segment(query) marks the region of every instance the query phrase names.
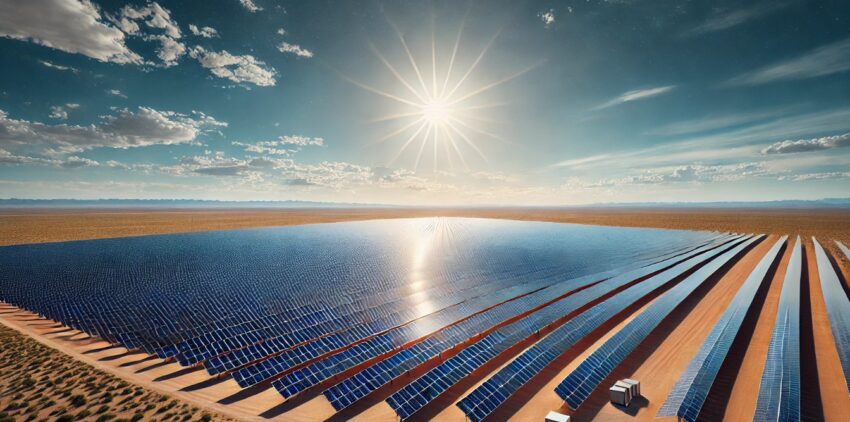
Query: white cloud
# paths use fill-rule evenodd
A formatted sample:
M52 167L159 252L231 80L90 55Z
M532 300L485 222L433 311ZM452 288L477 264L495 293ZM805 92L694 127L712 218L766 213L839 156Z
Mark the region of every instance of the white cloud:
M49 68L50 68L62 71L69 71L73 73L77 73L80 71L79 70L73 67L60 65L50 62L43 60L39 60L39 63Z
M301 46L284 42L283 42L277 47L280 52L294 54L300 57L311 58L314 54L310 51L301 47Z
M51 112L49 116L54 119L58 119L65 120L68 118L68 114L69 110L73 110L74 109L79 108L79 104L73 103L69 103L62 106L51 106Z
M251 143L237 142L239 141L232 142L233 145L242 147L248 152L277 155L290 155L298 150L291 147L318 146L324 146L324 138L315 138L300 136L280 136L277 140L269 141L263 141Z
M784 8L789 5L780 1L769 1L746 8L729 11L724 11L714 14L701 24L684 32L683 36L691 36L724 30L731 28L762 17Z
M802 181L827 180L844 179L850 179L850 172L823 172L819 173L810 173L800 174L789 176L783 176L779 177L779 180Z
M193 24L189 24L189 28L193 35L198 36L205 38L213 38L219 36L217 30L211 27L206 26L199 28Z
M761 150L762 154L780 154L795 153L815 151L838 148L850 147L850 132L844 134L817 138L796 140L787 140L775 143L768 146Z
M846 39L817 48L793 59L784 61L750 72L737 76L723 83L726 86L757 85L786 80L795 80L812 78L850 71L850 39Z
M620 105L625 103L654 97L668 93L676 87L671 85L669 86L663 86L637 90L628 91L615 98L608 101L594 108L594 110L600 110Z
M213 51L207 51L203 47L197 46L192 48L189 52L190 57L196 59L205 68L209 69L215 76L228 79L234 82L241 83L245 82L252 83L259 86L274 86L276 82L275 77L276 73L274 69L270 67L266 67L265 63L256 59L250 55L233 55L226 51L217 52Z
M263 10L263 8L256 5L253 0L239 0L242 6L250 12L254 13Z
M51 125L32 121L13 119L4 111L0 110L0 146L8 150L31 150L39 147L38 154L51 155L72 153L100 147L115 148L122 149L155 145L168 145L194 143L199 135L210 129L226 126L226 124L200 112L193 112L191 116L170 111L160 111L145 107L139 107L134 111L120 108L116 115L104 116L101 123L84 126L63 124Z
M542 12L538 13L538 18L543 22L545 27L548 28L552 26L555 22L555 13L554 9L550 9L550 10L546 12Z
M124 98L128 98L127 96L123 94L120 90L116 89L111 89L106 91L108 95Z
M64 159L54 159L38 157L15 155L5 150L0 149L0 165L39 165L63 168L78 168L83 167L98 166L100 162L86 158L75 156L71 156Z
M670 168L652 169L638 174L625 176L620 178L605 178L590 182L575 178L567 180L567 187L587 189L618 187L633 185L653 185L675 183L693 183L732 182L742 180L749 177L764 176L772 174L762 163L753 162L735 164L719 165L687 164Z
M140 29L137 22L142 21L150 28L162 29L166 35L172 38L181 38L181 32L178 25L170 16L170 11L162 7L157 2L152 2L143 7L135 8L129 5L124 6L121 10L120 15L120 19L116 22L127 34L134 34L138 33Z
M183 36L178 24L171 18L170 11L164 8L154 1L142 7L124 6L121 10L118 17L111 17L112 22L128 34L138 36L147 41L157 41L161 44L156 54L162 61L164 67L170 67L177 64L177 60L185 54L186 46L178 40ZM153 35L141 30L140 21L148 28L162 30L161 34Z
M282 36L286 34L286 30L283 28L279 28L276 32L277 34Z
M103 62L142 64L143 60L139 55L131 51L125 44L125 36L122 31L103 22L98 7L87 0L8 0L0 2L0 36L22 40L28 40L38 44L70 53L81 54Z

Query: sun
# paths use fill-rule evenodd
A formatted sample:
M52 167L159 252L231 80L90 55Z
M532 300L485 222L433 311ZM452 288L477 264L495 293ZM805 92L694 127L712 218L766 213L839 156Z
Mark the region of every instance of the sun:
M429 101L422 106L422 116L430 125L447 125L452 118L456 119L457 117L453 115L453 108L448 102L438 98Z
M500 136L478 125L488 121L479 115L483 110L494 107L504 106L505 103L478 103L479 96L531 70L535 65L496 81L482 85L470 86L475 72L499 35L499 30L495 33L462 73L458 71L458 54L463 36L465 21L460 24L452 47L445 49L438 49L432 26L430 51L417 60L399 28L390 22L407 58L399 63L393 63L373 45L369 45L375 55L404 89L403 94L391 93L389 89L380 89L343 76L348 81L372 93L396 102L396 112L376 118L372 123L396 122L400 125L375 142L395 141L401 143L398 151L388 164L392 165L410 147L417 151L413 169L417 172L427 147L433 151L433 170L439 169L441 155L453 167L456 158L468 171L470 169L464 151L472 151L486 163L487 158L478 144L484 139L503 140ZM429 65L423 69L422 64Z

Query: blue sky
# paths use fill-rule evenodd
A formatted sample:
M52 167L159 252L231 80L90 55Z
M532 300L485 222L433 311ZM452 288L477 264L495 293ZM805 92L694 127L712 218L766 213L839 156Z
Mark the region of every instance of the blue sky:
M246 0L126 2L73 0L10 0L0 5L0 198L179 198L236 200L301 200L436 205L477 204L556 205L605 202L778 200L850 196L850 4L843 1L495 1L298 1Z

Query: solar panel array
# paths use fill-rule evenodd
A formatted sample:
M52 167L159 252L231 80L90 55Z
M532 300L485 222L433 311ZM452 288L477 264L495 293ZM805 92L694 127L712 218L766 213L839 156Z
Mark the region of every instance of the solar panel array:
M556 393L573 409L577 409L602 381L680 304L707 279L756 241L764 236L755 236L743 242L706 264L667 292L630 322L590 355L556 387Z
M432 401L450 387L504 351L515 346L522 341L536 337L537 333L557 323L558 320L572 315L586 305L593 302L633 281L646 277L713 248L717 244L711 244L686 253L646 266L623 272L616 276L596 284L558 301L522 319L501 328L466 348L463 353L448 359L441 364L388 398L387 402L402 419L406 419Z
M458 405L471 420L476 421L484 419L542 369L580 340L610 319L644 297L668 284L697 266L710 261L741 242L747 241L735 238L731 244L727 243L716 249L711 245L702 252L666 270L630 287L583 312L549 334L488 379L484 383L461 400Z
M768 349L765 365L760 384L755 413L753 420L760 422L800 421L801 417L800 350L800 286L802 266L802 252L801 239L797 237L788 265L783 283L774 327Z
M812 240L814 245L819 279L831 329L843 371L847 388L850 392L850 300L829 259L823 248L813 236Z
M710 233L598 227L469 219L413 219L172 235L4 247L0 256L0 299L124 347L172 359L185 366L202 365L211 375L230 374L243 388L269 382L287 398L328 381L350 380L356 391L337 389L327 393L338 408L374 390L376 377L395 377L406 368L458 353L469 361L483 359L499 347L515 343L535 327L544 326L556 317L552 303L562 303L575 290L666 259L693 253L696 248L728 237ZM365 363L375 369L350 379L352 369Z
M768 272L777 260L788 236L784 236L775 243L751 272L702 344L700 348L674 386L658 413L658 417L676 416L685 421L696 421L719 371L755 298L756 294L767 279Z

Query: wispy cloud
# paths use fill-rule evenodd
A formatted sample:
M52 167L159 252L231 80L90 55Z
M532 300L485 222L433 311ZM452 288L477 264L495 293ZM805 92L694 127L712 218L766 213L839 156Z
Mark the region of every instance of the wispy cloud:
M629 102L646 99L662 95L672 91L675 87L674 85L670 85L629 91L622 94L621 95L593 108L593 110L600 110L620 105Z
M79 70L75 68L70 66L66 66L55 64L51 62L43 60L39 60L39 63L49 68L50 68L62 71L69 71L73 73L77 73L80 71Z
M300 57L311 58L314 56L313 52L295 44L291 44L286 42L282 42L277 47L280 52L286 53L293 54Z
M817 48L795 58L777 63L754 71L745 73L730 79L721 85L725 86L734 86L757 85L786 80L807 79L834 74L850 70L850 39L847 39Z
M795 153L815 151L830 149L850 147L850 132L844 134L810 139L792 140L786 140L772 144L762 150L762 154L780 154Z
M780 108L767 110L748 112L742 112L730 114L711 116L703 118L677 122L665 125L647 132L648 135L675 136L700 133L736 127L747 124L760 122L781 116L789 114L793 108Z
M256 5L256 3L252 0L239 0L242 6L247 10L252 13L258 12L263 10L263 8Z
M733 10L725 10L714 14L697 26L685 31L682 35L687 37L725 30L762 17L771 13L787 7L788 3L774 1L772 2L766 2L749 7Z

